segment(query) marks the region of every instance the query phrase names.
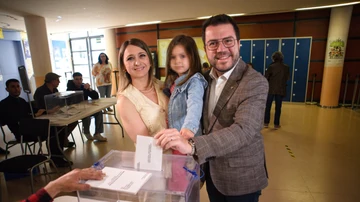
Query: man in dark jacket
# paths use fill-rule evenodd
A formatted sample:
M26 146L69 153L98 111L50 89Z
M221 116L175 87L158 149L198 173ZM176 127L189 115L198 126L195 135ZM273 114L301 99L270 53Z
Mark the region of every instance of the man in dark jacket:
M272 56L273 63L269 67L265 72L265 76L269 83L269 89L267 101L266 105L265 114L264 127L268 127L270 120L270 113L273 100L275 97L275 109L274 128L279 130L280 126L280 119L282 103L282 99L286 96L286 84L289 77L289 66L283 63L283 54L280 52L274 52Z
M98 94L95 90L91 89L90 85L87 83L85 84L81 81L83 81L82 74L76 71L73 75L73 80L69 80L67 84L67 91L78 91L82 90L84 94L84 100L88 100L89 96L92 100L99 99L99 95ZM106 138L100 135L103 133L103 116L101 112L96 113L92 115L95 119L95 132L94 136L91 136L89 128L90 128L91 118L91 116L87 117L83 119L82 120L83 126L83 130L84 134L88 140L107 141L107 138Z

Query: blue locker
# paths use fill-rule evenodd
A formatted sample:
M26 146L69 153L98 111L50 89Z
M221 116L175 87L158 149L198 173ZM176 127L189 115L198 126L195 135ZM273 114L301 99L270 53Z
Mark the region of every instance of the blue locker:
M250 63L251 61L251 40L240 40L240 56L245 63Z
M272 54L277 51L279 51L279 40L277 39L272 39L270 40L266 40L266 48L265 65L265 70L267 70L267 69L272 62Z
M292 97L292 101L295 102L305 102L306 90L307 83L308 77L308 71L309 59L311 42L311 38L297 38L296 41L296 52L294 70L293 90Z
M286 92L286 96L284 99L284 101L291 101L292 90L291 92L293 81L292 83L293 65L294 61L295 43L295 39L282 39L281 42L281 47L280 51L283 53L284 57L284 63L288 65L290 69L290 74L289 79L287 82Z
M265 40L253 40L252 43L252 62L254 69L264 75L265 69L264 67L265 63L264 59L265 55Z

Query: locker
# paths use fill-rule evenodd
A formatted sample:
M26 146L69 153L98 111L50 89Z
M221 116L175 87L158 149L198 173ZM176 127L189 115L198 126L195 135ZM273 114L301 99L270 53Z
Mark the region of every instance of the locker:
M295 51L295 40L294 38L292 39L281 39L281 43L280 50L283 54L284 56L284 63L288 65L290 69L289 68L290 74L289 79L287 82L286 92L286 96L284 99L284 101L291 101L292 90L293 82L292 80L293 76L294 55Z
M306 91L308 75L309 58L310 54L311 38L298 38L296 39L295 50L295 54L294 75L293 83L292 100L294 102L305 102Z
M250 63L251 59L251 40L240 40L240 56L245 63Z
M264 75L265 69L264 67L265 63L264 59L265 55L265 40L253 40L252 43L252 62L254 69Z
M266 49L265 62L265 72L269 66L272 62L272 54L277 51L279 50L279 39L273 39L269 40L266 40L266 46L265 44Z

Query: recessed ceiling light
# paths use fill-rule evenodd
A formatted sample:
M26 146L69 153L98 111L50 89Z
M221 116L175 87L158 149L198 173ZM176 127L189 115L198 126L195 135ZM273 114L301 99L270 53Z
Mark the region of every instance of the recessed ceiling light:
M197 19L207 19L213 16L203 16L201 17L197 17Z
M320 9L326 8L339 7L343 6L347 6L357 4L359 4L360 2L349 2L351 3L336 4L332 5L320 6L314 7L300 8L294 9L299 11L304 10Z
M141 25L156 24L162 22L160 21L152 21L148 22L144 22L138 23L127 24L124 26L136 26Z
M55 22L58 22L62 20L62 17L61 16L57 16L57 20L56 18Z
M229 14L227 15L233 17L238 16L242 16L246 14L244 13L240 13L236 14Z

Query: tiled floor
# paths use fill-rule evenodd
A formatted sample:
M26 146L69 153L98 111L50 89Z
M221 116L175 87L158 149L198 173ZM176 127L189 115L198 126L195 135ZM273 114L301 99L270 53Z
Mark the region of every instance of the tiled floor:
M360 151L358 147L360 143L360 113L345 108L333 109L325 109L314 106L299 104L290 104L284 103L281 118L281 130L272 129L273 125L262 131L265 143L267 163L269 174L269 185L264 191L259 201L263 202L360 202ZM88 167L112 149L134 151L134 145L128 137L122 138L120 127L115 125L105 125L105 136L110 140L106 143L86 142L82 144L78 129L75 129L77 148L65 150L67 154L74 163L74 167ZM15 201L26 197L30 192L28 179L7 181L8 194L5 194L4 186L2 186L3 197L9 197L3 201ZM201 191L201 202L209 201L204 187ZM19 152L19 148L11 148L12 156ZM43 186L44 180L38 179L37 188Z

